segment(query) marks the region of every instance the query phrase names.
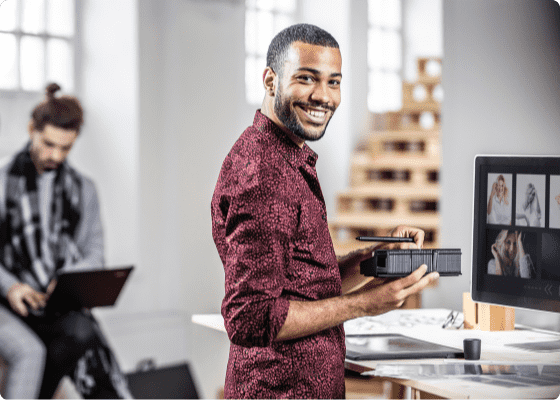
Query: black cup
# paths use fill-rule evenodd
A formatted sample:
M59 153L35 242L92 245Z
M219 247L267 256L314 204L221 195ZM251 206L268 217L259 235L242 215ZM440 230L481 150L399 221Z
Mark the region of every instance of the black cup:
M464 351L464 358L467 360L479 360L481 352L481 340L476 338L467 338L469 339L464 339L463 343Z

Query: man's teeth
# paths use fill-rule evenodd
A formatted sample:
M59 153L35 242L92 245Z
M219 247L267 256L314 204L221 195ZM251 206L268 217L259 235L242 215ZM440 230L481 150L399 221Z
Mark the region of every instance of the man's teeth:
M322 111L311 110L307 110L307 113L314 117L321 118L325 116L326 112Z

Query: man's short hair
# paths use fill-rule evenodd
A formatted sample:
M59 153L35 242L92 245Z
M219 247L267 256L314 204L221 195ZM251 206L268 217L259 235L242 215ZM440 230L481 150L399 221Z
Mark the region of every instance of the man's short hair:
M269 67L278 74L282 74L283 65L285 61L289 47L295 42L302 42L308 44L334 48L339 48L339 44L330 33L314 25L308 24L296 24L282 30L272 39L267 52L267 67Z

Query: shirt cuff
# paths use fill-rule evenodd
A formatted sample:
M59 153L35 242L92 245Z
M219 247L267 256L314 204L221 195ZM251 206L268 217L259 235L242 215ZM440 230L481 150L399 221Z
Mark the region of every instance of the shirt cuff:
M7 295L10 288L15 284L20 282L16 277L9 273L4 273L6 274L2 274L0 281L0 294L4 297L2 298L7 298Z

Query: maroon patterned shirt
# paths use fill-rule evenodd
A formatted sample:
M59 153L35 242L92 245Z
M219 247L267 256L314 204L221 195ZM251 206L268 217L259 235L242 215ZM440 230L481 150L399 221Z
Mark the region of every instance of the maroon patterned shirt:
M339 398L345 397L344 376L345 343L342 325L300 339L287 341L273 341L286 319L290 300L311 301L341 295L340 274L327 224L326 209L315 168L317 156L306 144L300 149L269 119L257 110L253 123L238 139L223 163L211 204L213 237L225 269L225 295L221 310L231 344L225 384L225 397L230 398Z

